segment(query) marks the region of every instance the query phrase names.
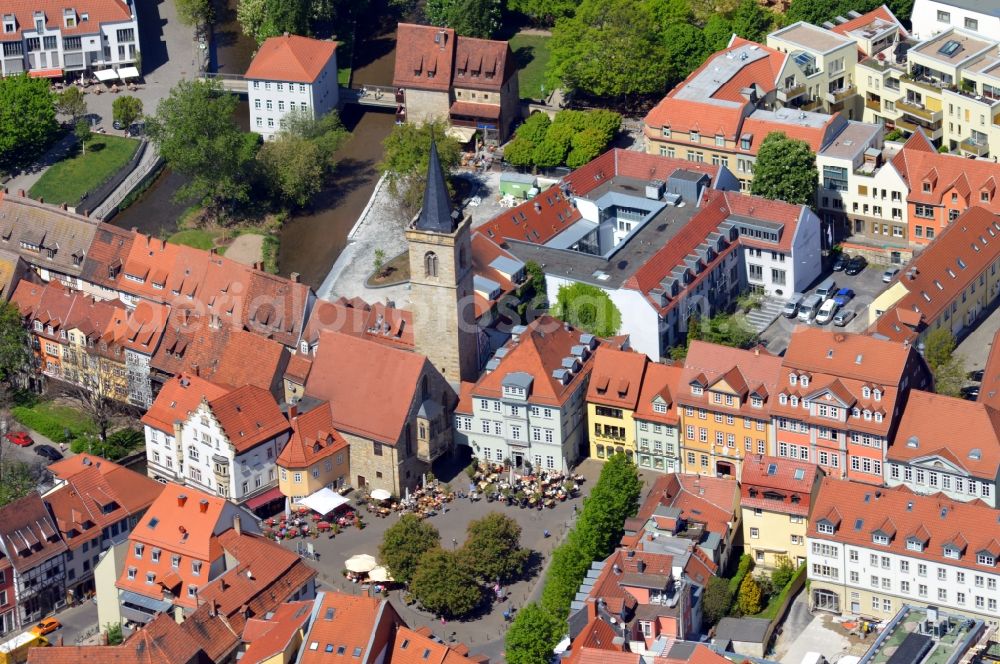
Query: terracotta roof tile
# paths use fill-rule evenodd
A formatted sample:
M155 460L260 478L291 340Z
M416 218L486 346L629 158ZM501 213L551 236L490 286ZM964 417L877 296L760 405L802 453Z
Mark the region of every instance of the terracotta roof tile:
M252 618L247 621L242 634L242 639L247 646L240 661L245 664L262 664L271 658L283 652L289 647L296 635L308 621L313 601L298 601L281 604L269 618Z
M463 654L464 647L450 646L439 639L434 638L423 629L417 631L401 626L395 634L386 659L393 664L472 664L478 660L467 656L467 650Z
M208 402L213 414L220 424L225 434L239 454L262 442L275 438L289 428L288 422L271 393L259 387L246 384Z
M245 78L252 79L314 83L335 53L338 43L331 41L319 40L296 35L269 37L259 48L245 74ZM337 69L333 69L334 76Z
M775 401L781 372L781 358L759 350L745 350L721 346L696 340L691 343L680 380L676 397L679 403L726 411L741 412L750 417L766 420ZM712 403L708 394L694 395L691 391L692 382L704 383L704 389L720 389L720 382L737 367L740 385L729 385L736 391L745 386L738 407ZM754 407L748 396L761 393L763 400L762 407Z
M396 36L397 52L393 81L393 85L397 87L444 91L449 90L453 67L455 44L455 33L454 29L403 23L398 23Z
M965 206L979 205L993 212L1000 212L1000 200L991 193L987 202L982 201L980 195L982 191L992 191L1000 174L1000 166L991 160L972 160L953 155L939 153L931 146L922 132L915 132L893 160L893 164L909 186L908 203L945 204L944 197L954 189L961 176L965 177L965 185L957 191ZM930 184L930 191L924 191L924 183Z
M608 346L602 346L597 349L594 354L591 376L586 398L589 403L618 407L634 411L637 407L639 395L647 368L651 363L646 355L633 351L624 351Z
M740 481L741 489L741 505L745 508L758 508L785 513L806 516L809 512L812 489L816 481L824 474L817 465L792 459L753 454L744 459ZM761 495L770 490L784 497L780 500Z
M951 500L942 494L918 495L904 487L881 489L854 482L827 478L822 480L809 523L808 536L866 548L877 548L913 559L996 573L996 566L990 567L977 564L977 554L982 551L990 551L999 556L997 511L979 501L968 503ZM873 532L884 525L885 515L892 515L891 527L896 531L886 546L873 544ZM967 542L957 559L944 557L944 546L955 541L960 534ZM909 549L906 541L909 536L930 537L922 552ZM818 532L817 523L825 518L835 523L835 532L831 535Z
M399 621L390 605L384 600L363 596L356 596L327 591L318 595L316 600L315 617L306 634L297 664L323 664L335 656L325 651L328 644L345 647L345 657L352 657L355 648L361 648L363 654L383 620L392 622ZM313 648L312 643L318 644Z
M329 402L324 401L311 410L292 418L290 422L292 434L277 458L277 464L284 468L305 468L320 460L347 448L348 444L341 434L334 429L333 423L332 410Z
M463 36L457 36L456 40L452 84L456 87L500 91L509 78L516 74L516 63L507 41L481 39Z
M291 356L285 371L285 377L304 384L309 374L312 364L312 359L306 355L299 353Z
M204 399L211 401L224 395L229 390L199 377L180 374L165 383L150 408L142 418L142 423L174 436L174 422L184 422Z
M34 31L34 12L40 11L44 12L47 30L59 30L64 35L74 36L78 35L99 34L102 24L125 22L131 22L131 12L127 4L121 0L84 0L74 5L76 23L76 27L65 27L63 23L63 9L68 6L60 0L13 0L3 6L3 14L13 13L17 18L16 32L0 34L0 41L20 40L24 30ZM88 21L82 20L83 14L88 14Z
M454 115L470 116L480 118L499 119L501 111L501 106L483 103L468 102L462 101L454 101L450 108L450 113Z
M905 36L908 34L906 30L887 6L884 4L875 9L843 23L836 24L830 31L835 33L845 35L854 30L868 26L879 20L886 21L896 24L900 35Z
M333 301L317 300L311 312L302 338L313 348L318 344L321 333L325 331L332 331L367 339L393 347L411 350L414 343L412 317L412 311L387 306L380 302L370 304L359 298L351 299L339 298Z
M131 248L135 233L110 224L100 223L85 259L81 276L85 280L109 288L115 288L117 276L123 266Z
M739 486L735 479L672 473L659 477L656 481L639 510L638 517L644 522L652 518L654 511L660 506L677 508L681 513L681 518L694 522L704 523L707 531L717 533L725 540L736 510L739 505Z
M675 406L675 398L681 388L679 383L684 368L680 365L667 365L651 361L647 367L634 417L638 419L651 421L676 426L678 422L678 417ZM653 407L658 398L665 402L667 412L656 412Z
M202 652L200 647L187 638L181 627L170 614L162 613L131 635L119 646L70 646L29 649L28 664L76 664L80 662L93 661L107 664L200 664Z
M17 572L22 574L39 564L66 551L67 547L38 492L33 492L24 497L9 503L0 509L0 538L12 566Z

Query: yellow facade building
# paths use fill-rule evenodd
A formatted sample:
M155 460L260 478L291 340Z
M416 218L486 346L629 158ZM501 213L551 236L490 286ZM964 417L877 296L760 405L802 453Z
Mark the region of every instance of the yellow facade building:
M797 567L805 563L807 558L806 540L809 509L823 473L817 465L802 461L754 454L746 457L743 462L741 478L741 500L744 552L753 557L757 569L772 570L785 560Z
M323 402L304 414L298 414L294 405L288 414L293 434L275 461L279 471L279 489L293 504L325 487L336 489L350 481L350 465L349 444L333 426L330 402Z
M782 359L759 350L741 350L693 340L690 345L676 399L681 428L682 457L684 472L715 476L720 475L739 477L743 457L749 454L767 454L774 443L768 403L775 394Z
M646 366L650 361L646 355L637 352L620 350L607 346L600 346L595 353L593 369L586 397L590 451L590 457L603 460L617 453L623 453L634 462L637 454L635 414Z

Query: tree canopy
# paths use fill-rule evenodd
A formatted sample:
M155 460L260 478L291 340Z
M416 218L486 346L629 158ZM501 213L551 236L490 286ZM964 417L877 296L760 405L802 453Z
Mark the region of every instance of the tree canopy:
M754 168L754 177L751 190L754 195L795 204L808 205L813 202L818 184L818 173L814 154L807 143L801 140L789 138L783 132L771 132L761 143Z
M265 181L272 190L273 198L293 207L303 207L322 189L327 174L333 170L336 164L334 152L351 136L339 121L338 114L334 111L316 120L301 112L289 113L287 128L279 132L272 141L264 142L256 156Z
M446 26L454 29L457 34L464 36L491 39L495 34L500 25L502 6L501 0L426 0L424 11L430 24L438 26Z
M173 169L188 176L191 181L178 192L180 196L204 199L211 206L245 202L249 197L252 170L259 143L259 135L242 131L233 119L238 102L236 96L222 92L219 82L180 81L159 104L156 114L147 118L147 133L158 146L160 153Z
M48 80L43 78L31 78L24 74L0 78L0 168L24 164L38 156L49 146L58 128L53 94L50 92Z
M142 102L139 98L129 95L125 95L115 98L112 104L113 118L127 128L142 116L143 110L143 106Z
M397 522L386 531L379 549L379 558L386 566L394 579L402 583L408 583L412 580L423 555L429 551L440 546L440 535L435 527L411 514L404 514Z
M519 578L524 571L530 552L520 546L521 527L515 520L499 512L492 512L481 519L470 522L467 528L467 538L462 548L462 557L466 565L480 581L487 583L498 581L502 584L507 584Z
M462 617L467 615L477 608L483 599L483 592L474 575L463 563L459 553L436 548L425 553L420 560L410 584L410 590L426 611L448 618Z
M960 396L966 375L964 358L960 355L955 354L956 341L950 330L945 327L930 331L925 340L924 357L934 377L935 392L956 397Z
M67 87L62 91L57 93L55 103L57 112L70 117L74 125L78 119L87 114L87 104L84 91L78 86L72 85Z
M537 603L531 603L520 610L505 637L505 657L507 664L548 664L552 658L552 643L559 640L563 633L563 623Z
M560 286L558 293L556 305L553 311L554 316L574 326L601 337L615 336L621 327L621 313L605 291L601 288L580 282Z
M621 114L605 110L582 111L578 110L561 110L552 121L546 113L534 113L516 130L514 139L505 147L504 160L518 167L545 168L564 164L572 168L577 168L595 158L607 148L621 126Z
M573 0L507 0L507 6L508 10L523 14L535 25L551 27L558 19L572 16L578 3Z
M439 158L447 180L452 170L459 164L461 157L461 146L456 140L446 135L447 125L441 121L422 124L407 123L396 125L383 142L384 150L383 159L378 168L386 174L391 192L400 196L403 209L408 216L416 213L422 203L428 165L432 135L437 147Z
M2 302L0 306L0 380L9 381L12 376L26 368L31 360L30 339L21 314L16 305L10 302Z
M178 16L181 22L187 25L192 26L204 24L211 22L214 16L213 5L212 0L175 0L175 4Z

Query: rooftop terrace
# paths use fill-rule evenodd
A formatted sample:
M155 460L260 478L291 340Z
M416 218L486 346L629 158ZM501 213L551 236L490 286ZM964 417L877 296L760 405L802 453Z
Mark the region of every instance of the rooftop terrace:
M860 664L938 664L956 664L976 642L984 628L983 622L928 607L905 605L886 627L873 645L861 660ZM938 619L932 620L935 613Z

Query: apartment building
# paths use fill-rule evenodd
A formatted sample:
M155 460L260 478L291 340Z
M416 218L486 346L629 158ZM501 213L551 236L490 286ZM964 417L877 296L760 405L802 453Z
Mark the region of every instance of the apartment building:
M829 114L844 112L849 119L861 117L854 80L858 46L855 40L848 36L804 22L797 22L769 34L766 41L767 47L788 55L781 73L781 79L776 90L777 101L793 107Z
M18 624L16 611L17 607L12 565L6 555L0 555L0 636L5 635L15 630Z
M475 384L463 383L460 402L455 411L455 439L457 444L469 446L474 457L498 463L508 461L517 469L529 464L534 468L567 472L588 449L586 396L594 365L593 355L599 343L596 338L546 315L525 326L515 327L510 341L498 350L487 364L485 374Z
M952 27L960 27L973 32L978 32L984 35L1000 35L1000 18L997 14L997 6L995 0L915 0L911 17L914 36L920 39L926 39L945 31Z
M968 333L992 308L1000 291L1000 277L997 273L1000 262L1000 218L993 212L975 205L948 225L935 242L922 251L882 294L875 298L869 308L869 333L880 338L914 345L921 349L928 333L944 328L957 337Z
M945 610L980 619L995 627L1000 621L1000 593L996 590L1000 575L997 564L1000 553L996 510L980 503L957 502L939 495L921 496L904 488L880 489L860 483L823 478L808 522L808 570L810 608L820 610L889 619L906 603L931 603Z
M57 486L43 496L67 547L64 557L66 595L80 602L95 589L94 571L101 557L108 549L126 540L130 532L163 489L163 485L144 475L104 459L80 454L53 464L52 471L59 481Z
M808 143L813 152L818 152L847 127L848 113L830 115L808 111L821 107L833 98L832 107L840 107L853 94L845 68L852 62L849 57L838 71L818 73L808 62L793 63L800 50L790 54L734 37L727 48L710 56L705 63L674 88L644 119L644 133L648 153L726 167L735 174L743 191L749 191L757 152L768 133L779 132ZM797 23L786 36L801 41L818 28ZM855 52L854 46L847 48L847 39L827 32L823 40L838 43L834 51ZM821 94L814 99L806 96L807 90ZM807 84L806 72L811 72L811 81Z
M685 472L713 476L717 474L735 478L740 476L743 459L750 454L767 454L771 448L772 430L770 413L777 393L782 358L771 355L764 350L741 350L693 340L689 347L677 392L677 411L683 433L681 448Z
M2 19L0 74L6 76L26 72L33 77L62 78L96 70L136 64L141 50L134 0L81 0L70 4L51 0L33 0L29 2L5 5L0 11Z
M334 42L287 34L269 38L259 47L245 74L249 99L251 129L271 141L287 124L287 117L293 113L309 119L320 118L336 108L339 101L338 73L336 51L338 44Z
M508 139L514 123L520 117L518 82L514 57L506 41L479 39L457 35L452 28L399 23L397 27L397 43L400 56L396 58L393 85L396 89L397 121L422 123L435 119L447 120L451 126L449 133L465 144L479 131L487 144L497 145Z
M756 569L770 570L787 560L797 567L806 564L807 556L806 538L810 508L823 473L817 465L792 459L754 454L744 459L740 481L744 551L754 559Z
M66 601L65 585L66 577L65 559L68 548L40 495L35 491L24 497L9 503L0 509L0 551L9 563L12 578L8 586L13 589L13 600L16 610L7 613L5 620L10 628L21 630L26 629L36 621L64 605Z
M636 461L637 443L637 428L634 416L648 363L648 359L644 354L603 345L594 352L592 377L587 390L586 401L590 457L600 459L610 458L616 453L624 453L631 461Z
M940 494L957 501L980 501L996 509L998 485L1000 481L1000 413L991 405L912 389L895 436L887 452L886 484L892 487L901 485L918 494Z
M636 423L637 465L641 468L647 468L666 473L680 472L682 465L682 454L680 432L680 420L675 401L680 387L680 379L683 370L681 366L650 362L647 366L633 419Z
M897 427L910 389L926 389L931 383L930 374L922 358L913 346L862 335L823 330L815 327L799 326L792 333L788 348L781 362L778 384L769 404L775 433L775 456L816 463L829 475L869 484L882 484L887 446Z
M303 639L303 645L296 660L297 664L323 664L331 659L335 648L341 647L361 664L378 664L389 660L388 656L393 646L393 637L404 623L388 600L364 596L357 596L336 592L323 591L318 593L314 601L314 608Z
M288 411L291 436L278 455L276 462L279 475L279 487L282 493L293 504L325 487L336 489L350 482L350 452L348 443L334 427L331 405L327 402L322 402L306 412L300 413L297 405L290 406Z

